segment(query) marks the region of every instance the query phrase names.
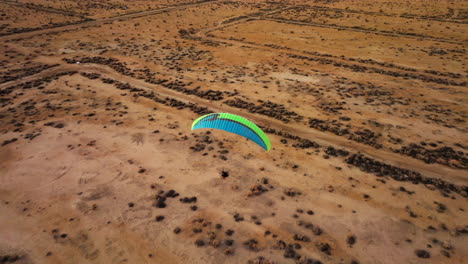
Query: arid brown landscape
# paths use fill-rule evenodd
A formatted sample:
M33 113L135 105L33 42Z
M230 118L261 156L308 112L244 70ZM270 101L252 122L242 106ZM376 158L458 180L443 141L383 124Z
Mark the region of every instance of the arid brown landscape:
M0 263L246 263L251 264L466 263L468 258L468 96L467 87L468 1L456 0L226 0L0 0ZM192 122L201 115L218 112L232 113L249 119L265 131L273 146L268 152L243 137L219 130L207 129L191 130Z

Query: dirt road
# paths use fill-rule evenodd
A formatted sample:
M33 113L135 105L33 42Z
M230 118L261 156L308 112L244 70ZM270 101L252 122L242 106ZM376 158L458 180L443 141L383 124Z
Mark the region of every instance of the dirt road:
M295 135L308 140L315 141L320 144L343 148L353 152L359 152L375 159L392 165L419 172L427 177L436 178L440 178L458 185L468 185L468 180L464 171L446 167L436 164L427 164L421 161L399 155L383 149L376 149L372 147L349 140L345 138L313 129L297 123L286 124L277 120L231 107L221 102L215 102L206 100L192 95L188 95L171 90L159 85L151 84L144 81L121 74L104 65L90 64L64 64L57 67L49 69L37 74L26 77L20 80L13 81L0 84L0 89L41 78L58 73L70 71L74 71L90 73L98 73L107 78L111 78L123 82L128 83L136 88L154 91L161 95L173 98L188 103L193 103L201 106L206 107L215 112L228 112L241 115L260 124Z

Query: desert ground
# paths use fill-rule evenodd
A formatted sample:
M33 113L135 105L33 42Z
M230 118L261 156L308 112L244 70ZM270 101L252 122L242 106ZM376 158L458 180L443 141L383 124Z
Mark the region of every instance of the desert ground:
M30 264L43 263L245 263L249 264L468 263L468 95L467 86L468 2L461 0L286 0L280 1L244 0L133 0L0 0L0 263ZM222 111L243 116L260 126L271 140L272 149L268 152L242 136L213 129L190 130L193 121L201 115Z

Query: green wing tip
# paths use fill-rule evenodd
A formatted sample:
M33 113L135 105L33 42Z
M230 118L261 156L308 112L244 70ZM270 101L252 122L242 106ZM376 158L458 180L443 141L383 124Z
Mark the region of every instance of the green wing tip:
M201 116L197 118L197 119L193 121L191 128L192 131L194 127L201 119L202 119L209 115L210 115L212 114L207 114L202 116Z

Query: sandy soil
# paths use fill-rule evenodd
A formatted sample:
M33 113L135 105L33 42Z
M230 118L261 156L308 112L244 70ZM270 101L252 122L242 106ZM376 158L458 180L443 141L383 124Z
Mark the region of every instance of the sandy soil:
M31 9L26 7L0 2L0 36L13 34L36 29L55 27L78 22L83 21L83 18L56 13L51 13L43 10Z
M81 1L65 0L45 0L41 1L29 0L19 0L18 3L29 6L31 8L43 8L51 10L56 10L67 11L77 15L82 15L93 18L100 18L123 15L125 14L166 7L181 4L198 2L194 0L185 0L181 1L173 0L161 0L157 1L139 0L128 1L122 0L103 0L99 1L85 0Z
M466 62L466 1L257 1L129 1L1 0L0 30L0 263L393 263L463 263L468 257L468 190ZM268 153L244 138L217 130L189 130L194 119L209 112L228 112L241 115L260 125L271 139L272 149Z

